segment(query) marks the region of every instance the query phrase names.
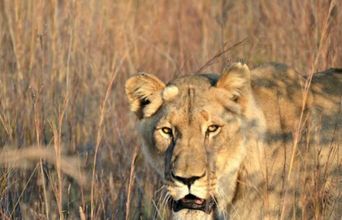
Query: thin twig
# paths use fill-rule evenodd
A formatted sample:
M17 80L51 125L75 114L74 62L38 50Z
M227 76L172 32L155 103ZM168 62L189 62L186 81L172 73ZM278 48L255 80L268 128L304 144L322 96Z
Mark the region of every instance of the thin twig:
M36 165L36 166L32 172L29 178L25 184L25 185L22 191L17 200L17 201L14 206L10 215L12 219L13 217L13 215L23 195L26 190L28 185L32 179L32 178L34 175L38 167L38 165Z
M226 49L224 49L216 54L210 59L202 66L196 71L195 72L195 73L199 73L201 72L209 66L211 66L216 60L217 59L229 51L238 46L239 46L244 43L248 40L248 38L244 38L244 39L234 44ZM226 43L225 43L223 47L225 47Z

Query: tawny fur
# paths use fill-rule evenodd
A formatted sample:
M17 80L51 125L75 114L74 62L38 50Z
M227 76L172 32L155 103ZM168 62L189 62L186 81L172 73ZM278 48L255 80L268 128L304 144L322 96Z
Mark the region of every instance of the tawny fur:
M250 71L246 65L237 63L226 69L220 76L213 75L196 75L179 78L169 83L167 87L153 75L134 76L126 82L126 92L132 109L140 119L140 130L144 146L144 153L148 161L164 179L169 193L175 201L190 193L205 200L213 196L217 202L217 207L211 215L200 211L182 210L173 214L173 219L289 219L294 217L308 219L318 216L323 219L337 219L342 216L342 182L341 178L342 166L341 136L342 118L341 114L342 76L336 73L319 74L313 78L302 118L302 125L298 127L299 119L303 108L304 80L298 73L284 65L278 64L265 65ZM194 182L190 189L182 183L174 179L172 175L184 177L201 177ZM208 133L208 129L212 124L220 126L217 131ZM300 131L300 138L295 148L294 139ZM165 128L171 128L172 135L165 133Z

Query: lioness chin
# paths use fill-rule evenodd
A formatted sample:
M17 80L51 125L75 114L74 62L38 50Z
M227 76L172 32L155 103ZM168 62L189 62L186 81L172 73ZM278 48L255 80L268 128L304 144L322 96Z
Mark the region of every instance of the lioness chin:
M305 94L304 85L305 81L298 73L282 64L271 64L262 66L250 71L246 64L236 63L225 69L219 76L214 74L199 74L178 78L166 84L153 75L143 73L135 75L128 79L125 87L131 110L138 116L143 144L143 151L148 161L162 177L170 197L170 205L173 219L286 219L299 217L305 219L316 217L327 219L336 219L342 216L341 181L342 164L341 135L342 118L341 113L342 75L337 73L318 74L313 77L309 91Z

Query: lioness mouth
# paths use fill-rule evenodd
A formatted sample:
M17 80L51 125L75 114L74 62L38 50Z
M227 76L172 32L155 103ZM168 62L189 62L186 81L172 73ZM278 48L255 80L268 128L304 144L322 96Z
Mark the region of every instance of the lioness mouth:
M171 200L171 207L174 212L177 212L183 209L201 210L202 211L209 214L214 209L215 205L215 203L213 199L206 200L204 199L199 198L191 194L188 194L183 198L179 200L175 201L176 200Z

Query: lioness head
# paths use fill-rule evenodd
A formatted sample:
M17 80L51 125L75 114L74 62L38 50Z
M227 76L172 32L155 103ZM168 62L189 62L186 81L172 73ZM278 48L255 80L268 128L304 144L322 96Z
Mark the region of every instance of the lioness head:
M126 81L126 91L131 110L136 113L140 121L140 131L144 141L143 149L148 161L163 178L172 201L170 202L173 215L179 218L194 216L207 218L222 212L232 201L235 195L239 170L246 153L245 143L246 139L246 116L250 110L247 106L253 101L250 83L250 72L246 64L236 63L225 70L220 76L212 75L200 75L186 76L165 84L153 75L144 73L133 76Z

